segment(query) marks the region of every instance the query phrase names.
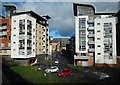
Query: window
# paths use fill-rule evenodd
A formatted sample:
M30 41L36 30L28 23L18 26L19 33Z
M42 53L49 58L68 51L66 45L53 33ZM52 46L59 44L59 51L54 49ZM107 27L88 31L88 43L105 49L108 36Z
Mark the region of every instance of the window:
M81 56L86 56L86 53L81 53Z
M100 40L100 38L97 38L97 40Z
M17 42L12 42L15 44Z
M33 38L35 38L35 35L33 35Z
M100 30L97 30L97 32L100 32Z
M4 47L4 43L1 43L1 47Z
M11 47L11 43L8 43L8 47Z
M32 30L35 31L35 29Z
M13 21L16 22L16 20Z
M16 29L16 27L13 28Z
M86 19L84 18L80 18L79 21L79 28L85 28L86 26Z
M100 23L97 23L97 25L100 25Z
M15 34L14 37L16 36Z
M9 40L11 40L11 36L9 36Z
M101 45L97 45L97 47L101 47Z
M12 50L15 51L15 49Z
M97 55L101 55L101 53L97 53Z
M33 49L33 53L35 50L36 49Z

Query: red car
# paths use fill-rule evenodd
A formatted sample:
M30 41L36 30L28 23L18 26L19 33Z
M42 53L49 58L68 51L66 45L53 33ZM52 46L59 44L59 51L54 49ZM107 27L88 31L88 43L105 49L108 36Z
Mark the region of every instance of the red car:
M56 73L58 74L58 76L62 77L71 75L73 70L70 68L66 68L64 69L60 72Z

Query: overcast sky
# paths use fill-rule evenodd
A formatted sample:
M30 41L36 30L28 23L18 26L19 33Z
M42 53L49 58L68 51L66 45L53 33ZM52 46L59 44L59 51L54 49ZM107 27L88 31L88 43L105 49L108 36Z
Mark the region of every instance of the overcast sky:
M5 2L2 4L15 4L17 7L17 11L24 11L31 10L42 16L43 15L48 15L51 17L51 21L50 19L49 21L50 36L57 37L70 37L74 35L74 22L73 7L73 3L71 2L9 2L5 3ZM92 4L96 7L96 11L99 12L117 12L118 10L118 3L116 2L93 2L90 4ZM3 11L3 8L2 9ZM3 13L4 15L4 12Z

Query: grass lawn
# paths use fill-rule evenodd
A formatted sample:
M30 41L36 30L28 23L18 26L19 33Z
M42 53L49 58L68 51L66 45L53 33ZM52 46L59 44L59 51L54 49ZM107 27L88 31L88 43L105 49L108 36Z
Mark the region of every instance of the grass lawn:
M14 66L9 68L11 69L15 72L17 73L24 78L24 79L30 81L28 82L37 83L66 83L69 81L62 79L64 78L61 78L55 75L48 74L45 76L44 77L44 72L40 71L37 71L36 68L38 67L28 66Z

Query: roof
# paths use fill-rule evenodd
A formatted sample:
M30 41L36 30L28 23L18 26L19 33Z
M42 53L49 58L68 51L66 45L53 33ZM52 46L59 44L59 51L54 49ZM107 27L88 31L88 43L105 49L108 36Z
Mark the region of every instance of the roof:
M43 24L43 23L39 21L46 21L44 22L48 21L36 13L32 11L25 11L23 12L18 12L13 14L12 16L14 16L24 14L29 14L37 20L37 22L43 25L47 25L48 27L48 24L47 23Z
M29 14L33 17L37 19L44 20L46 20L44 18L40 16L36 13L32 11L25 11L23 12L18 12L13 14L13 16L18 15L25 14Z
M103 13L105 12L96 12L95 7L93 5L83 4L73 3L74 16L77 16L77 6L84 6L92 8L94 12L94 15L110 15L110 14L114 15L116 13L114 12L109 12Z
M120 16L120 10L114 15L115 16Z

